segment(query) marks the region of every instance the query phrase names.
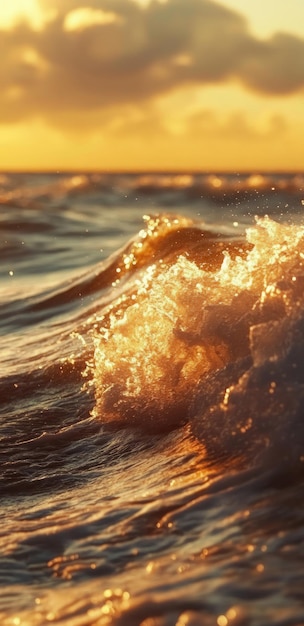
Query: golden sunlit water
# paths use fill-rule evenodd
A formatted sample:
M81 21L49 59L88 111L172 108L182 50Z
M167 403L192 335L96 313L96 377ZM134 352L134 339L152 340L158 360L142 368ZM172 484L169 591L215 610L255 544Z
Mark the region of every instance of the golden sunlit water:
M1 177L1 266L0 341L2 360L0 383L0 516L0 615L3 626L44 626L48 624L84 626L298 626L303 623L303 489L304 315L304 271L303 180L299 174L186 174L72 174L6 174Z
M93 415L100 415L105 419L142 420L145 413L148 420L156 420L156 429L162 425L165 429L172 419L175 424L179 412L183 420L187 414L186 407L195 386L211 370L218 370L238 357L248 355L253 349L253 356L259 359L259 349L256 348L254 338L263 323L277 323L284 316L284 324L299 305L299 291L297 282L301 282L304 253L304 228L279 225L266 216L257 220L256 225L246 230L246 242L227 242L223 250L223 240L216 243L201 231L201 246L196 252L196 262L187 258L189 252L150 264L135 281L128 294L118 298L104 318L96 320L94 337L95 353L91 367L97 402ZM140 232L134 247L137 253L130 252L123 257L125 268L136 267L138 261L151 250L150 238L163 246L172 231L184 228L185 238L190 225L184 218L147 218L147 228ZM217 266L218 248L223 258L221 265ZM207 265L203 256L206 249L209 253ZM213 255L216 261L212 267Z

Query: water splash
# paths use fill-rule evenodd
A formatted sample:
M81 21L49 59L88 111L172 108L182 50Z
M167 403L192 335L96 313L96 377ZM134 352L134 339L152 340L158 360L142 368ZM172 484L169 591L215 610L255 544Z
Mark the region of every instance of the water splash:
M141 273L136 273L137 263L135 257L132 289L121 296L98 322L94 338L95 352L91 371L95 393L94 415L105 421L117 421L158 431L176 426L197 414L205 437L206 422L215 424L211 439L220 441L219 429L246 436L259 414L265 412L270 416L278 411L278 383L273 372L274 364L280 363L282 368L290 366L290 355L299 341L304 345L303 286L304 228L281 225L265 217L256 220L256 225L247 230L246 240L235 242L222 239L214 240L203 230L193 245L187 236L189 224L179 223L177 218L164 224L149 221L140 236L142 255L149 249L150 262ZM173 228L178 232L179 249L174 252L172 233ZM248 401L253 402L252 394L258 394L252 416L248 411ZM169 253L166 240L168 236L172 238ZM291 399L285 388L280 396ZM293 372L302 365L298 356L298 365L293 365ZM266 431L263 441L269 436L269 419ZM155 250L151 255L151 239Z

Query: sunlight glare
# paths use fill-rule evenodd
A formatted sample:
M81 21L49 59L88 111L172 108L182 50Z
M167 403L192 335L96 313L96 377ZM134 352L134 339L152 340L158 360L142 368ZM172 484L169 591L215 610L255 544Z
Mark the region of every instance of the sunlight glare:
M25 20L29 22L34 29L38 30L42 28L45 23L54 12L53 10L46 12L42 10L37 0L15 0L12 2L1 3L0 10L0 28L3 30L9 30L19 22L25 19Z
M95 25L101 25L110 24L119 21L119 17L116 13L108 11L98 10L93 9L86 7L88 8L82 8L76 9L67 14L64 23L65 30L70 31L77 30L81 30L88 27Z

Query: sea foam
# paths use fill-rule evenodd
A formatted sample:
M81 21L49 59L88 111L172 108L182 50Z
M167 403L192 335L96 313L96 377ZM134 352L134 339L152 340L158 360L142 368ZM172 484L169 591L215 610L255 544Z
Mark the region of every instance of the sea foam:
M293 406L294 385L303 385L304 330L303 291L304 228L278 224L267 217L256 219L256 224L248 229L244 240L236 241L223 238L213 239L212 234L178 218L150 218L124 259L125 266L131 261L131 273L120 296L103 315L96 319L94 335L95 352L93 362L89 367L95 391L94 415L106 422L116 422L157 431L174 427L191 420L196 422L195 429L210 447L229 448L228 439L240 446L254 440L252 432L256 431L259 438L267 448L273 420L288 407ZM298 415L304 389L295 395L298 399L293 411ZM189 230L197 228L197 234L191 240ZM265 415L264 428L260 429L261 415ZM145 258L145 267L139 261Z

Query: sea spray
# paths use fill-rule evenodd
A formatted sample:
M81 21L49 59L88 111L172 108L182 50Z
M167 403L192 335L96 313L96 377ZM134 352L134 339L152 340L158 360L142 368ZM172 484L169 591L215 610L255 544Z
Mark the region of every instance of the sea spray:
M266 360L274 359L281 342L273 341L273 349L266 347L267 340L257 341L261 334L271 337L278 325L296 315L296 309L302 311L302 291L304 247L304 229L281 225L267 217L258 219L256 225L247 230L246 241L209 240L207 232L201 230L200 249L195 238L195 254L187 235L189 226L174 220L166 222L165 232L160 219L156 230L154 217L140 234L140 250L143 255L145 245L151 250L151 238L153 243L154 254L149 256L151 262L140 275L133 256L134 281L130 292L119 297L101 320L94 337L95 351L92 372L96 400L94 414L104 421L111 421L160 430L174 427L188 420L195 396L206 386L209 404L220 407L228 403L229 371L234 370L233 380L240 378L250 363L255 368L264 350ZM172 229L178 232L179 247L185 231L186 245L176 253L172 236ZM209 251L208 263L203 261ZM169 249L166 238L171 237Z

